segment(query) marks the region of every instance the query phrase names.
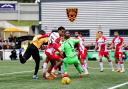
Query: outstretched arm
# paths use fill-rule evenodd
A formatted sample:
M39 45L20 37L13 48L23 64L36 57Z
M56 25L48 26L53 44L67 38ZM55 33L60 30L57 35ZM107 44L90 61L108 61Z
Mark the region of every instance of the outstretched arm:
M49 37L51 33L47 33L49 34L45 34L39 37L38 39L45 38L45 37Z
M80 44L80 40L79 39L75 39L75 41L73 38L74 45L78 44L79 42Z

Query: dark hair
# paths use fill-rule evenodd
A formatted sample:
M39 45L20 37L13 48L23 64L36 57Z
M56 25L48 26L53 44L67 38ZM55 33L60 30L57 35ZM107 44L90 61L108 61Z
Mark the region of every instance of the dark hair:
M118 31L114 31L114 33L118 33L119 35L119 32Z
M58 31L63 30L65 30L65 28L61 26L61 27L58 28Z
M44 34L47 33L43 30L40 30L39 33L40 34Z
M80 34L81 33L77 31L75 33L74 31L74 35L76 33Z
M69 31L65 31L65 34L70 34L70 32Z
M103 32L101 31L98 31L99 34L101 32L103 35Z

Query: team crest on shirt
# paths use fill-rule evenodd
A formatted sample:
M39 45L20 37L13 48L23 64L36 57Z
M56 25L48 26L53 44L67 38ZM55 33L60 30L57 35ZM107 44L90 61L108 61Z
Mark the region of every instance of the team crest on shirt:
M77 16L78 10L77 8L67 8L66 11L68 19L72 22L74 22Z

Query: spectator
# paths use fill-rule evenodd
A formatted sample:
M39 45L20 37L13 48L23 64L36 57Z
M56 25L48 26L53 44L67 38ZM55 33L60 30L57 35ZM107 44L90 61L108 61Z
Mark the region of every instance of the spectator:
M2 42L0 42L0 51L2 48Z
M13 60L17 60L17 56L16 51L14 48L13 51L11 51L10 59Z
M2 37L0 37L0 42L2 42Z
M13 34L10 34L10 37L8 38L9 42L14 42L14 39Z
M10 49L10 44L7 39L6 44L6 49Z
M0 60L3 60L3 53L4 52L0 51Z

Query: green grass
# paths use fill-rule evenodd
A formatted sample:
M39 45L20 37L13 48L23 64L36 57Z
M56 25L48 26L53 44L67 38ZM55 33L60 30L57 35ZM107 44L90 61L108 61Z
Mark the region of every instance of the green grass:
M7 21L10 23L16 26L29 26L34 25L38 25L38 21L24 21L20 20L22 21L12 20L14 21Z
M4 75L0 75L0 89L106 89L113 86L126 82L128 82L128 71L124 72L126 73L121 73L113 72L109 69L105 69L105 71L101 73L100 71L99 73L99 69L91 69L93 68L97 68L99 67L98 62L89 62L88 64L90 68L89 67L90 76L80 79L78 75L76 70L75 70L74 66L69 66L68 71L70 73L71 79L72 81L70 85L62 85L61 83L61 79L59 76L57 79L53 80L46 80L42 79L41 71L39 71L39 80L32 80L32 78L33 72L26 73L14 74ZM30 71L34 69L34 63L33 61L29 61L25 64L23 65L21 64L17 61L0 61L0 74L6 73L19 72L26 71ZM128 89L128 85L126 85L119 88L117 89ZM109 67L108 63L105 63L105 68L109 68ZM126 62L126 66L128 66L128 62ZM41 62L41 66L42 64L44 62Z

